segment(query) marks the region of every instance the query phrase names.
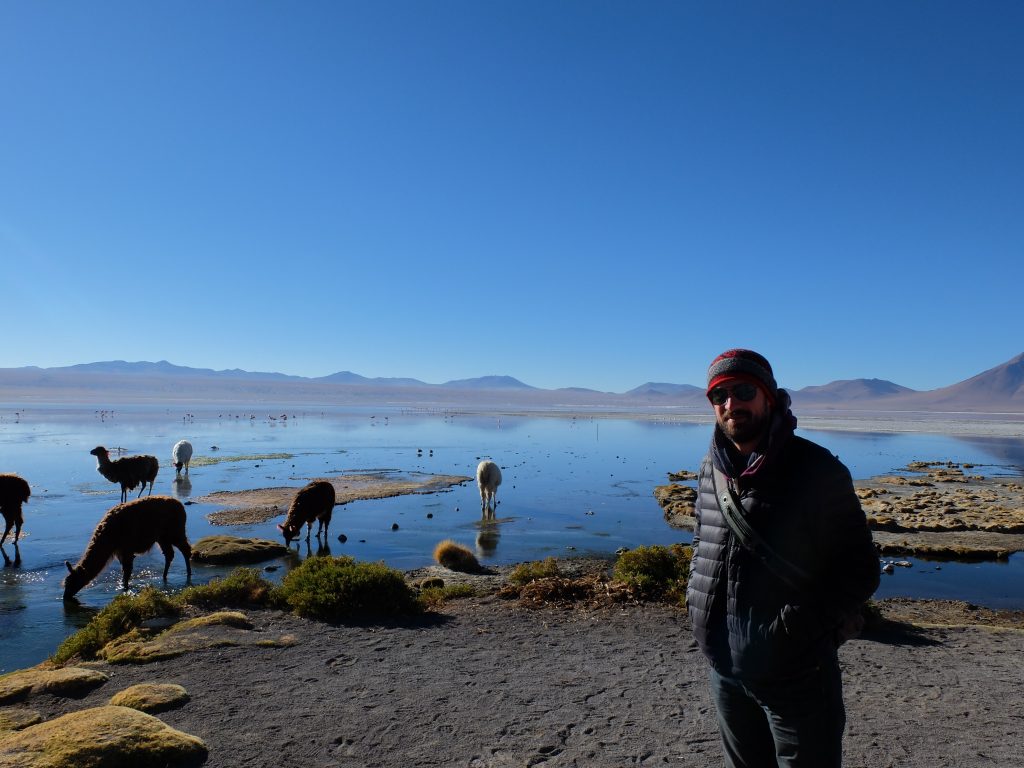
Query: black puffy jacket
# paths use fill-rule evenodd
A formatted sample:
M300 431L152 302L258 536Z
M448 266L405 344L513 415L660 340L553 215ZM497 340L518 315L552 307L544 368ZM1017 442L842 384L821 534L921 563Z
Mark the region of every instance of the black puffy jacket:
M811 575L816 588L809 594L786 584L737 541L725 523L717 503L712 476L712 452L705 458L699 475L693 557L686 600L696 640L711 664L722 674L753 680L782 679L835 657L835 632L842 619L872 595L879 584L880 562L847 468L824 447L791 434L772 458L753 478L742 477L736 487L749 521L779 554Z

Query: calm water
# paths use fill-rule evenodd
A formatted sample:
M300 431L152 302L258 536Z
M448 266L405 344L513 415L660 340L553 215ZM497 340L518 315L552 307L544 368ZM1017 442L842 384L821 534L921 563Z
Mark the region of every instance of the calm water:
M394 410L326 411L288 407L257 411L114 408L113 412L78 408L22 409L0 407L0 471L19 473L33 485L20 547L21 563L0 571L0 673L38 663L120 590L120 568L115 562L79 595L80 607L66 609L61 598L65 560L77 561L99 518L119 500L119 488L99 475L89 450L97 445L156 455L163 464L153 493L175 495L187 503L190 541L215 533L278 538L277 519L264 524L226 527L212 526L205 517L217 507L192 501L210 492L288 485L298 487L310 478L341 472L386 469L472 476L480 458L492 457L504 468L496 523L481 526L479 496L472 481L443 493L352 503L335 509L327 551L408 569L430 564L433 546L448 537L473 547L486 566L567 554L608 553L622 547L690 540L689 533L668 528L651 492L671 471L697 468L708 443L710 426L624 419L534 418L413 413ZM1019 474L1024 462L1024 448L1019 440L931 435L799 431L828 447L846 463L856 479L903 468L910 460L948 460L976 463L984 474ZM878 596L955 597L990 606L1024 608L1024 561L1019 555L1000 565L917 562L884 578ZM182 437L191 440L197 457L249 457L259 454L289 454L285 459L240 458L193 468L186 482L177 482L170 461L170 447ZM131 589L161 583L162 557L158 551L137 558ZM185 568L177 552L168 578L171 590L184 586ZM193 583L202 583L226 570L194 564ZM266 564L277 579L298 557ZM10 538L3 550L14 559ZM303 542L298 558L311 554Z

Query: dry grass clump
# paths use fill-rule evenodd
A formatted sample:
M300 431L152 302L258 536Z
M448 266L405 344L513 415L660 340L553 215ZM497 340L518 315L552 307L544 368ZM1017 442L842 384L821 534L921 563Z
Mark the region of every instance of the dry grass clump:
M435 561L444 567L454 571L466 573L479 573L482 569L474 553L468 548L449 539L441 542L436 546L433 554Z
M627 602L654 601L667 602L681 606L685 605L685 591L692 548L677 544L670 547L657 546L639 547L621 554L610 577L603 569L573 578L561 576L556 560L550 558L544 562L526 563L516 568L498 595L507 599L519 599L521 603L530 607L554 606L561 607L581 606L592 608Z

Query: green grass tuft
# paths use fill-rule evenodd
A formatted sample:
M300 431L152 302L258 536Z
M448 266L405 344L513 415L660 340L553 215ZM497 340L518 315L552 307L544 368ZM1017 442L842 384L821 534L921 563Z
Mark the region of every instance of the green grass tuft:
M237 568L225 577L215 579L205 585L190 587L183 590L176 599L182 604L208 608L253 606L260 607L276 607L277 601L274 584L262 578L258 570L251 568Z
M59 665L75 658L85 660L94 659L98 651L111 641L128 633L147 620L160 617L175 617L180 615L180 606L169 597L151 586L146 586L136 595L123 594L118 596L96 614L83 629L64 640L50 659Z
M518 586L524 586L533 581L543 578L559 577L561 573L555 558L551 557L541 561L522 563L516 566L509 576L509 581Z
M412 589L408 586L402 573L379 563L356 562L352 557L313 557L305 560L300 566L288 573L279 589L280 599L298 615L327 621L335 621L353 617L412 614L420 612L421 606Z
M685 605L685 595L692 551L691 547L680 544L674 544L668 547L658 545L637 547L621 554L614 565L612 581L624 584L635 592L638 597L654 600L667 600L681 605Z
M477 591L472 585L464 584L454 584L446 586L432 586L422 589L419 595L419 600L426 609L437 609L452 600L469 598L477 595Z

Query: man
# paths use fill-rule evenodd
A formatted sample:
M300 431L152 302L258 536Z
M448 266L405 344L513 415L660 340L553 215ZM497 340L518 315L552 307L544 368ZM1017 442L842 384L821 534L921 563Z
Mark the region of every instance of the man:
M787 391L778 388L769 362L753 350L731 349L716 357L707 371L707 394L716 415L715 433L699 474L692 561L686 600L696 640L710 663L710 681L728 768L775 766L825 768L841 766L845 717L837 649L859 617L859 608L878 586L881 566L847 468L825 449L793 433L796 425ZM738 520L730 527L728 508Z

